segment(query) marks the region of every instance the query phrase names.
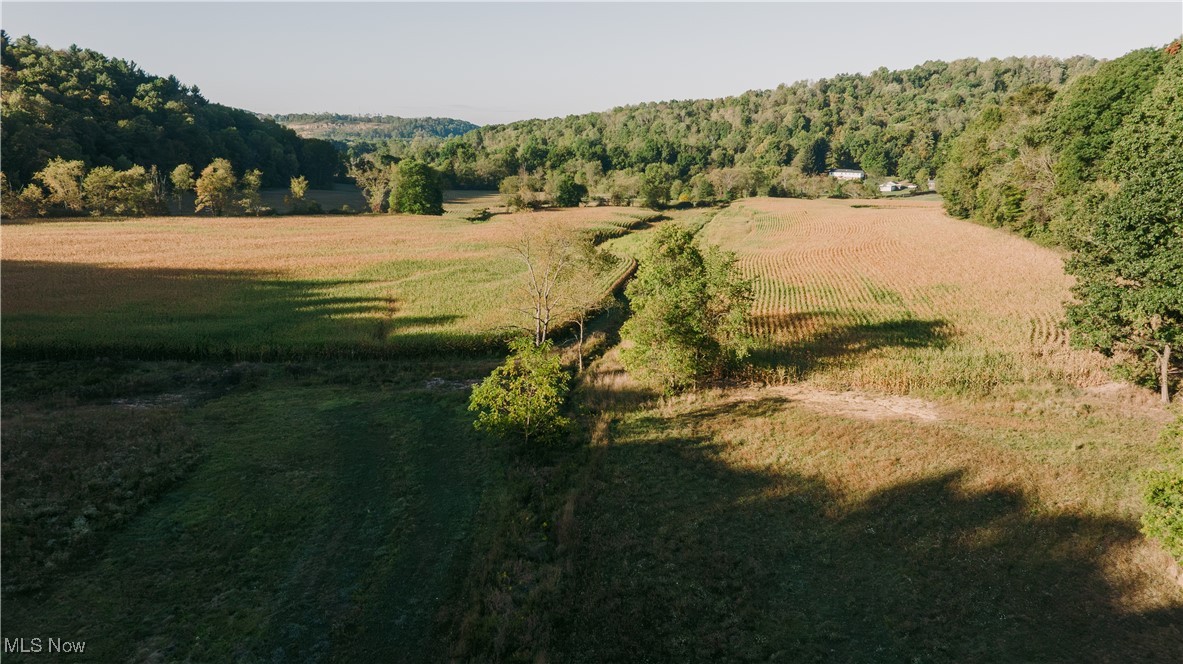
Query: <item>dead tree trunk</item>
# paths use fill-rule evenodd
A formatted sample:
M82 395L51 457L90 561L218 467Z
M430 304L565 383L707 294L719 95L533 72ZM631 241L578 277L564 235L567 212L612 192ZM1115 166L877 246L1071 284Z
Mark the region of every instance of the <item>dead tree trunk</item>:
M1160 381L1161 399L1164 404L1170 404L1170 390L1169 381L1171 348L1171 344L1164 344L1164 348L1160 356Z

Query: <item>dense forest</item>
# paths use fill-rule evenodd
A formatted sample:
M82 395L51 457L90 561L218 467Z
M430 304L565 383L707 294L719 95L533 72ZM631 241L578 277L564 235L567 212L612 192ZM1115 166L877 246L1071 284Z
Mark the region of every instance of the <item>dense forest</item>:
M288 186L292 177L303 176L315 187L328 185L342 171L341 156L329 141L301 138L292 130L248 112L208 102L196 86L185 86L173 76L164 78L147 74L134 63L73 46L56 51L27 36L13 40L2 32L2 114L3 172L7 185L17 190L55 158L82 161L87 168L107 167L123 170L138 166L167 173L183 163L200 170L217 158L228 158L240 172L261 171L263 186Z
M262 116L294 130L302 137L328 140L343 148L359 143L380 143L390 141L410 141L418 137L427 138L447 138L462 135L479 126L463 120L431 117L417 118L407 118L385 115L354 115L330 113L300 114L263 115Z
M1036 84L1055 90L1080 74L1095 70L1098 61L1085 56L1062 60L1046 57L928 62L906 70L892 71L882 68L870 74L842 75L813 82L802 82L721 99L648 103L587 114L482 127L459 137L396 148L404 154L432 164L456 187L490 188L511 175L567 173L592 189L641 188L645 179L663 181L678 191L692 191L708 173L716 174L710 188L736 188L723 194L766 193L787 175L810 176L834 167L861 167L874 176L894 176L924 182L941 164L947 143L988 105L1000 103L1015 91Z
M947 211L956 216L1011 229L1028 236L1074 248L1076 238L1091 226L1091 213L1116 185L1172 150L1153 151L1133 147L1162 132L1164 146L1171 144L1166 135L1173 134L1175 148L1183 144L1183 106L1162 111L1166 98L1178 98L1183 87L1178 41L1168 47L1140 49L1100 65L1095 71L1077 78L1059 92L1040 85L1026 87L983 109L951 145L948 158L939 173Z

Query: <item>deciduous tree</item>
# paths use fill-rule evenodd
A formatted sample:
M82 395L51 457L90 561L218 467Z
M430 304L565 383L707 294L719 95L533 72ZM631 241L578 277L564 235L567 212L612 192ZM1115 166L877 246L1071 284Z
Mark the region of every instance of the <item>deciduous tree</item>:
M60 207L72 212L81 212L84 208L84 204L82 186L85 170L83 162L78 160L70 161L58 157L53 159L40 171L35 174L34 178L42 183L48 193L45 197L45 201L48 205Z
M237 180L233 172L233 167L229 160L222 158L217 158L205 167L195 184L196 195L195 208L198 212L208 209L215 215L222 215L227 211L234 197Z
M260 189L262 181L262 172L255 169L244 173L239 186L239 197L237 203L244 213L253 215L258 214L262 211L263 207L260 194Z
M196 182L193 169L188 163L177 165L170 174L170 181L177 204L180 207L182 195L186 192L195 191Z
M693 234L682 228L667 226L659 230L641 258L637 274L626 290L632 314L621 330L621 336L633 343L622 354L626 367L641 379L669 393L720 375L747 352L746 319L752 298L752 285L739 275L734 256L713 247L701 251L695 244Z
M374 155L365 155L351 162L347 170L348 176L354 179L355 183L365 198L372 212L376 213L381 212L389 197L394 171L392 166L374 158Z
M399 163L396 177L391 185L390 206L393 211L408 214L431 215L442 215L444 211L442 206L443 198L442 189L438 173L428 165L414 159L405 159Z
M148 172L142 166L135 166L122 172L106 166L93 169L88 173L83 183L83 193L86 206L93 214L107 214L136 216L148 213L156 202L155 186Z

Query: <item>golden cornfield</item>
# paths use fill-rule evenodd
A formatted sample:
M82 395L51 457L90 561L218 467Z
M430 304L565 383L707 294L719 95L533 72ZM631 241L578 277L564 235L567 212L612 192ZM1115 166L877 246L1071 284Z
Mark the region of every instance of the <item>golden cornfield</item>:
M936 201L747 199L718 214L702 231L704 241L737 253L742 272L755 282L751 332L758 341L756 358L764 358L769 377L779 373L789 379L813 378L824 383L902 393L918 390L986 392L1003 383L1054 380L1080 386L1104 383L1106 360L1098 354L1071 349L1067 333L1060 325L1072 280L1063 273L1061 254L1010 234L948 217Z

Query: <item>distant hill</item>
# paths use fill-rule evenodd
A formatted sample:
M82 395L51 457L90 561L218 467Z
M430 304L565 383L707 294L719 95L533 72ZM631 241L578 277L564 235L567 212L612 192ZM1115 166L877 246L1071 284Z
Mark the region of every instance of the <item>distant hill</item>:
M1013 57L984 60L930 61L905 70L878 69L868 74L844 74L816 81L802 81L770 90L756 90L726 98L642 103L594 113L486 126L434 146L424 145L414 156L431 163L459 187L486 188L522 170L532 173L572 172L593 187L610 175L621 188L643 176L656 183L677 183L688 186L697 177L718 173L715 189L737 178L753 184L731 193L767 192L783 168L809 176L836 167L859 167L876 176L896 176L923 182L939 168L949 143L986 105L997 104L1026 86L1043 85L1055 92L1077 76L1095 70L1099 61L1086 55L1061 60L1050 57Z
M132 165L155 166L164 173L185 162L200 170L218 156L230 159L236 170L261 169L265 186L286 186L292 176L304 175L314 187L327 185L341 170L341 156L328 141L303 139L292 130L250 112L209 102L195 86L186 86L172 76L162 77L146 73L134 63L75 46L54 50L27 36L14 39L2 32L2 121L3 173L10 184L19 188L54 157L83 161L88 169L104 165L126 170Z
M412 118L384 115L355 115L328 113L310 114L280 114L261 116L290 128L302 137L328 140L340 144L350 145L359 142L384 142L390 140L411 140L417 137L434 138L447 138L463 135L479 126L463 120L431 117Z

